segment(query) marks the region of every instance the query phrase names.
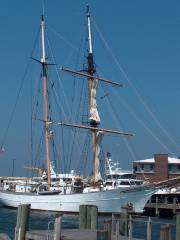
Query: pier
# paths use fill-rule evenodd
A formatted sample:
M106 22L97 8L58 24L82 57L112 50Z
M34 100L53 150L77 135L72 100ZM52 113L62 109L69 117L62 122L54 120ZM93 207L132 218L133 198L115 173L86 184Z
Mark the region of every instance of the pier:
M177 212L180 212L180 193L172 193L170 194L163 194L153 195L146 205L145 206L145 210L149 213L156 216L164 215L176 215Z
M54 221L47 222L47 229L43 230L42 229L34 230L29 228L28 224L30 212L30 205L24 204L19 206L18 210L16 226L15 231L15 240L44 240L42 239L54 240L96 240L153 240L153 229L152 225L159 223L159 236L158 240L180 240L180 213L177 211L176 220L176 225L173 224L153 222L151 218L142 216L137 218L132 211L129 210L127 206L124 206L119 214L112 214L112 216L107 218L103 220L102 224L98 225L98 210L96 206L90 205L81 205L79 211L79 229L63 229L62 226L63 214L58 213L55 217ZM137 221L141 230L143 227L146 232L146 236L142 238L138 238L133 235L133 228L137 227ZM176 237L172 236L172 229L176 228Z

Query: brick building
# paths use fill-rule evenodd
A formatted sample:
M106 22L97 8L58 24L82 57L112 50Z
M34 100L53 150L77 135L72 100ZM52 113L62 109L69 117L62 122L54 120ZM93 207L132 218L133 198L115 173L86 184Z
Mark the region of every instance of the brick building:
M142 160L138 160L133 162L133 170L136 175L138 179L147 179L151 182L157 182L169 179L176 177L180 177L180 158L173 158L168 156L168 154L156 154L155 153L154 158Z

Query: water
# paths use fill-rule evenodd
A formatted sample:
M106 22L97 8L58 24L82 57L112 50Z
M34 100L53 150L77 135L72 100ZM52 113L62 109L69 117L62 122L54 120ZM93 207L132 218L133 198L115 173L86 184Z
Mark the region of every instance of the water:
M47 212L31 211L30 214L29 225L30 229L34 229L32 230L38 229L47 230L48 228L51 229L53 228L53 224L57 213L51 212ZM15 209L1 208L0 206L0 233L5 233L9 235L12 239L14 237L14 233L16 222L17 214L17 210ZM72 215L64 215L62 223L62 227L65 228L78 228L78 216Z
M171 238L172 240L176 239L175 226L176 219L174 218L152 218L152 240L159 240L160 238L160 229L161 225L167 224L171 224ZM133 237L142 238L142 239L146 239L146 235L147 227L146 222L143 222L142 219L136 219L134 220L133 229Z
M29 225L30 229L46 229L46 231L49 227L51 229L53 228L53 224L56 214L57 213L49 212L45 212L31 211ZM13 240L14 235L14 231L16 223L17 214L17 210L14 209L0 208L0 233L4 233L8 234ZM175 239L175 218L169 219L157 218L153 218L152 227L152 240L159 240L160 225L168 223L172 224L172 239ZM139 238L146 239L146 223L141 221L143 220L141 219L136 218L133 224L133 236ZM78 228L78 216L74 215L63 215L62 227L65 228ZM99 217L98 222L99 220L99 226L101 226L103 221L104 221L105 217Z

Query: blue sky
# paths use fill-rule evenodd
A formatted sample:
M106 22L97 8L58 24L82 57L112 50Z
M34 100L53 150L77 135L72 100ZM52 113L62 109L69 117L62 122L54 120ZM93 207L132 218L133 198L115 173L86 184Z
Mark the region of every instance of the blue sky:
M117 138L104 139L104 152L111 151L114 159L119 162L123 168L131 168L133 159L142 159L152 157L154 153L168 153L174 156L180 156L180 130L179 126L180 118L179 110L180 102L180 7L179 1L154 1L145 1L141 0L135 1L122 1L116 0L110 1L52 0L45 0L44 5L48 36L52 45L54 56L58 65L81 68L83 59L79 60L79 66L75 63L82 40L85 35L85 9L87 2L90 6L93 20L93 44L98 73L111 80L122 82L125 86L121 89L112 89L106 86L99 87L98 104L103 127L115 128L134 133L134 137L126 140ZM4 144L5 152L0 155L0 175L8 175L12 173L12 159L15 159L14 175L25 175L24 162L30 159L29 140L30 125L28 119L29 115L28 110L30 88L24 83L12 122L9 128L4 142L3 140L22 79L27 65L29 61L39 26L42 12L42 1L33 0L29 1L20 0L16 1L0 0L0 55L1 71L0 80L1 84L0 91L1 100L0 105L1 110L0 129L0 141ZM73 93L73 82L65 74L61 74L66 100L70 100ZM107 92L111 103L111 108L105 98L101 97ZM79 158L78 153L74 152L74 159Z

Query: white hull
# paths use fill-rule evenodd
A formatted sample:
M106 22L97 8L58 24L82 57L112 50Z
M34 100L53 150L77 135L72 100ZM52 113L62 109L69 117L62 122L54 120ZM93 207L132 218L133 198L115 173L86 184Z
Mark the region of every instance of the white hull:
M98 212L103 213L113 213L120 212L122 206L126 205L126 204L131 202L133 205L133 210L136 212L142 212L144 207L146 203L152 195L156 190L151 188L143 187L139 187L137 188L133 188L126 190L115 189L113 190L95 192L85 193L69 194L47 195L41 195L29 193L21 193L6 191L0 191L0 202L5 206L16 208L21 204L31 204L31 209L37 210L54 211L71 212L75 212L73 213L79 212L79 206L82 204L87 204L96 205L98 208Z

